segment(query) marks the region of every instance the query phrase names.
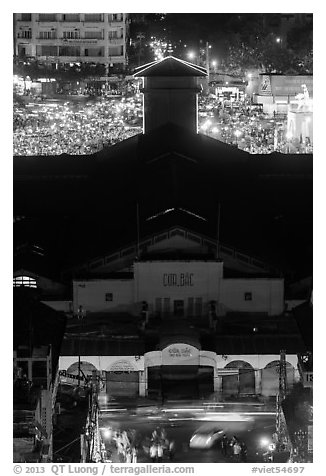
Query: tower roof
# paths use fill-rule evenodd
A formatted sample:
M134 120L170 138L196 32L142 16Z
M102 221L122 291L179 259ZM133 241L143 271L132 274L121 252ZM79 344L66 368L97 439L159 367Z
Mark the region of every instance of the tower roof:
M176 58L172 56L168 56L161 60L149 63L136 68L136 72L133 77L151 77L155 76L159 77L166 76L177 76L181 77L190 76L199 76L203 77L207 76L207 72L205 68L199 66L180 59Z

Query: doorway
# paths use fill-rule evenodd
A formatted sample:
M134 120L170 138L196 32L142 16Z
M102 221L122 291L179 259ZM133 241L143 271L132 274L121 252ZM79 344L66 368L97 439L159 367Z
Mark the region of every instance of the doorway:
M184 315L184 301L182 300L174 300L174 316L183 317Z

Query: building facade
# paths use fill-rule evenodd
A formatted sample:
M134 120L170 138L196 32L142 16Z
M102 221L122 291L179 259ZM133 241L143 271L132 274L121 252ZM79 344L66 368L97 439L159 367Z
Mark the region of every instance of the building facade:
M73 284L74 294L74 310L76 314L81 306L87 313L98 312L128 312L132 314L137 314L143 302L147 302L149 316L162 318L172 316L179 317L208 316L211 303L214 302L217 315L224 316L231 312L239 312L248 313L257 312L270 316L281 315L284 309L284 284L282 278L223 278L223 263L215 261L188 260L188 261L153 260L134 262L134 276L129 279L103 279L75 280Z
M126 47L128 31L128 15L123 13L15 13L14 18L14 56L20 58L32 58L42 62L53 63L95 63L104 64L108 66L120 65L124 67L127 63Z

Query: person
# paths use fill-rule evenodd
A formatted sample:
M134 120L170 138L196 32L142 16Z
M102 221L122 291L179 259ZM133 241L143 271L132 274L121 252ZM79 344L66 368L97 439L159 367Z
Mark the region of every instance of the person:
M221 451L223 456L228 456L228 449L229 443L228 439L226 435L223 435L223 437L221 441Z
M138 453L136 447L134 446L132 450L132 463L137 463L138 457Z
M157 457L157 445L153 443L152 444L150 447L150 457L153 463L156 461Z
M234 458L236 462L240 462L240 459L241 447L238 441L236 441L233 446L233 452Z
M155 443L156 442L158 441L159 437L159 435L157 429L154 429L151 436L151 441Z
M127 463L131 463L132 461L132 452L130 447L129 446L126 450L125 461Z
M162 462L163 454L163 447L161 443L158 443L157 448L157 459L159 463Z
M241 446L240 458L241 462L247 462L247 447L245 443L243 441L240 446Z
M169 459L172 461L174 459L175 453L175 444L174 440L171 440L169 443Z

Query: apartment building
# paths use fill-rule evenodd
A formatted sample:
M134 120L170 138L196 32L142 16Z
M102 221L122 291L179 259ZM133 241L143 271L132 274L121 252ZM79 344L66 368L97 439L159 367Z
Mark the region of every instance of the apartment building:
M93 63L104 64L110 67L117 65L124 67L127 62L126 47L128 32L128 14L120 13L14 13L14 57L19 58L33 58L42 62L53 63Z

